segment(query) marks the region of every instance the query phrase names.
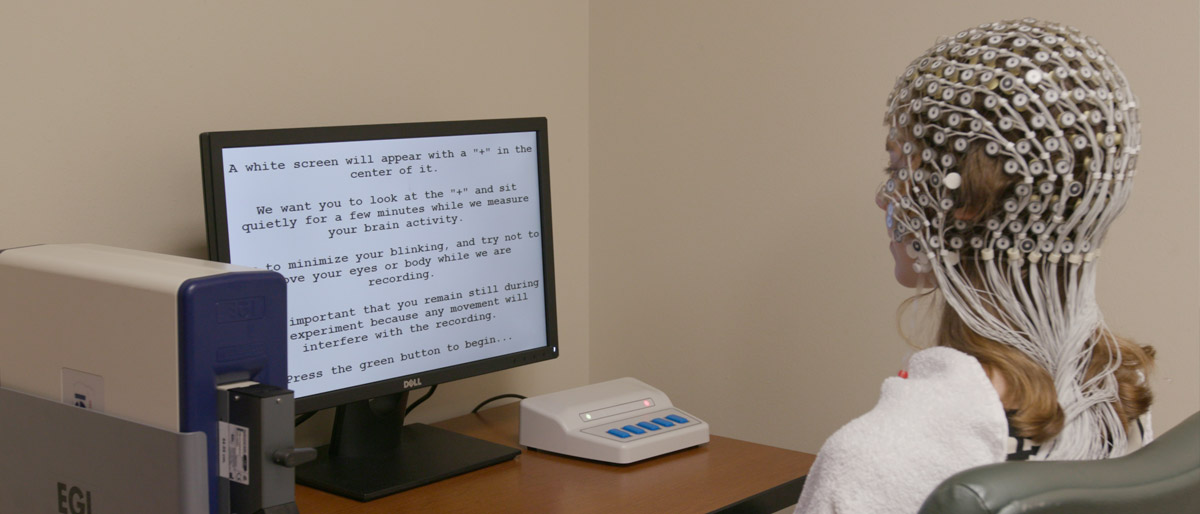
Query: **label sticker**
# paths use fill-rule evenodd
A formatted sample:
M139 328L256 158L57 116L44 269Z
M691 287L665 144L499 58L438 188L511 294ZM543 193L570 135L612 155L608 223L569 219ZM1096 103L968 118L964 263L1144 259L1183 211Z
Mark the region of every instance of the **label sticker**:
M62 402L71 405L104 413L104 377L64 367L62 371Z
M249 432L248 428L219 420L219 476L244 485L249 485L250 478L249 465Z

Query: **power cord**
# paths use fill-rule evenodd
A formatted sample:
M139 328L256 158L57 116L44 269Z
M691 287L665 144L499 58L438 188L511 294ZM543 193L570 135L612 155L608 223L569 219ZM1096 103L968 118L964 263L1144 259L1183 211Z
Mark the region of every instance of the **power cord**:
M472 414L477 413L486 405L495 401L508 398L526 399L525 396L518 394L503 394L485 400L475 407L471 412ZM429 387L427 392L417 400L406 407L405 414L406 416L414 410L418 406L428 400L435 392L438 386L434 385ZM315 411L300 415L295 418L295 426L298 426L312 418L319 411Z
M522 395L516 394L503 394L488 399L484 401L475 407L471 412L473 414L478 412L481 408L490 403L502 399L509 398L526 399L526 397Z
M294 426L298 426L305 422L315 415L318 411L310 412L296 416Z
M437 388L437 385L432 385L424 395L410 405L407 406L405 410L405 415L409 414L414 409L422 403L428 400L433 395ZM320 411L314 411L296 416L294 426L298 426L307 421Z
M436 385L431 386L425 394L413 403L406 408L405 413L406 415L416 408L418 406L427 400L433 395L436 390L438 386Z

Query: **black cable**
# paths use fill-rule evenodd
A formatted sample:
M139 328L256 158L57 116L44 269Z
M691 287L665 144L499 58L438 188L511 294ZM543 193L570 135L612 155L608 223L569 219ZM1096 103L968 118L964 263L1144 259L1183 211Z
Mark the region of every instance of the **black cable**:
M498 400L507 398L511 398L526 399L526 397L518 394L503 394L488 399L484 401L474 408L471 412L472 414L476 413L483 407L489 403Z
M295 419L295 426L298 426L308 420L320 411L314 411L299 415Z
M482 402L473 409L471 413L476 413L485 406L490 403L501 399L510 398L525 399L525 396L517 394L503 394L488 399ZM405 412L406 416L418 406L429 399L437 389L437 384L430 387L425 394L406 408ZM297 426L307 421L320 411L315 411L296 416L294 425Z
M423 396L407 407L405 411L405 415L409 414L410 412L433 395L437 388L437 385L432 385L428 390Z

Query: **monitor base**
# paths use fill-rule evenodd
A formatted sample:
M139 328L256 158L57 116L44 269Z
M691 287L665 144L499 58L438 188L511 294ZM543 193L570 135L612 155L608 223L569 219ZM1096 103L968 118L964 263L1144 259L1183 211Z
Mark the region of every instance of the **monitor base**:
M423 424L415 423L404 426L401 432L399 449L380 455L352 457L330 457L330 446L319 447L317 460L296 468L296 483L365 502L510 460L519 455L520 450Z

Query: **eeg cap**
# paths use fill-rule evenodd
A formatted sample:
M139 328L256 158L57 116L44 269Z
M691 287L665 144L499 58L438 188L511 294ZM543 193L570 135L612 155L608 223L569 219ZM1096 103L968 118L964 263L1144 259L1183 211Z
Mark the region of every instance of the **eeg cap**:
M883 193L894 205L892 238L909 246L921 270L931 270L946 301L976 334L1019 349L1051 373L1066 420L1062 433L1044 447L1043 457L1061 459L1101 458L1124 453L1125 431L1111 403L1117 400L1115 372L1120 354L1113 347L1113 360L1097 376L1085 376L1094 346L1112 343L1095 300L1095 262L1108 227L1124 207L1132 188L1140 142L1136 99L1115 62L1095 40L1068 26L1031 19L983 24L941 40L906 68L889 97L886 118L890 137L901 150L903 164L884 185ZM981 213L964 204L967 189L983 164L1001 169L1007 185L997 209Z

